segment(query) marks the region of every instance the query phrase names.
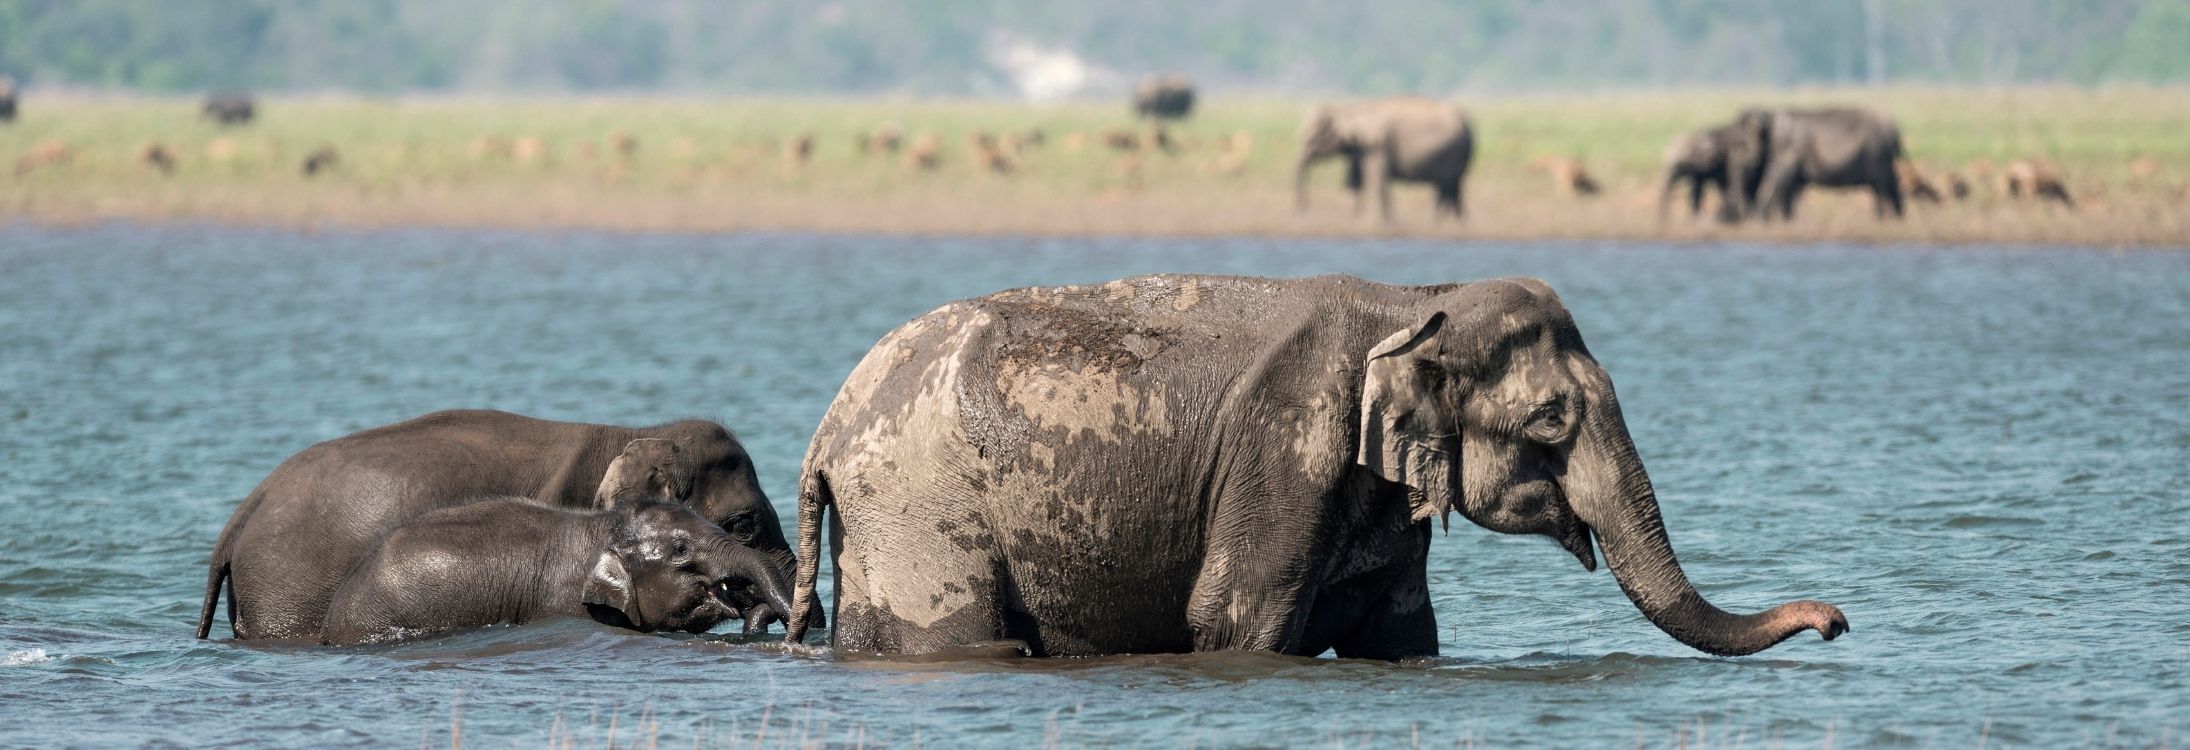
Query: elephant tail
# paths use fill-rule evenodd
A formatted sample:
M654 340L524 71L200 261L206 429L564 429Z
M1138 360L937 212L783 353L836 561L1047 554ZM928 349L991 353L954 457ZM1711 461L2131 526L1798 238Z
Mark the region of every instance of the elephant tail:
M196 638L203 640L209 637L213 618L218 607L218 600L223 585L228 577L229 567L226 559L217 559L209 563L207 581L196 632Z
M223 585L230 576L230 563L233 557L232 548L236 536L264 498L265 492L263 487L253 491L241 504L225 525L208 560L207 582L196 632L197 639L207 639L209 635ZM230 613L232 622L234 617L234 602L230 601Z
M798 505L798 565L794 583L792 610L786 620L786 642L801 643L811 617L811 609L819 604L816 590L820 553L820 535L823 516L833 501L826 479L817 468L801 476Z

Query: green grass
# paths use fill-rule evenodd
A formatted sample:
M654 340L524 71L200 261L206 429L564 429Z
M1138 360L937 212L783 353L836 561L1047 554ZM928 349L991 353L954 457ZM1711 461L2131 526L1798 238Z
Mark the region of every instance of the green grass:
M660 210L666 223L704 227L711 206L766 206L793 225L834 229L831 211L871 203L932 219L925 231L1001 214L1081 210L1075 230L1102 231L1101 208L1074 208L1112 201L1126 231L1274 226L1288 208L1297 129L1314 102L1210 96L1178 133L1190 146L1180 154L1129 159L1096 142L1069 150L1067 135L1134 127L1122 102L1040 105L987 101L856 99L538 98L487 99L298 97L263 100L258 122L227 130L197 116L195 100L37 96L32 92L19 123L0 127L0 158L10 160L49 140L69 144L71 163L0 175L0 216L259 219L276 223L362 214L371 222L478 220L487 223L526 223L530 205L570 206L550 213L575 223L644 224L648 219L588 221L589 203ZM1478 130L1478 170L1471 176L1470 201L1510 202L1492 217L1522 217L1555 197L1546 180L1526 165L1536 155L1576 156L1613 191L1587 221L1571 221L1567 209L1490 232L1518 235L1649 233L1654 215L1636 208L1656 182L1662 150L1679 133L1728 120L1742 106L1856 103L1896 116L1914 159L1928 170L1958 169L1974 161L2039 160L2056 168L2080 194L2140 202L2141 209L2075 219L2114 239L2148 243L2181 237L2181 192L2190 162L2190 89L2134 88L1838 89L1781 92L1647 91L1464 98ZM934 132L943 146L943 167L928 173L856 149L861 133L894 122L911 137ZM1011 176L997 176L975 165L966 142L972 132L1045 131L1048 145L1028 152ZM532 164L473 157L472 143L481 138L541 138L549 156ZM339 150L343 164L334 174L307 181L297 168L307 153L325 145ZM150 141L178 155L179 172L163 178L133 158ZM1255 142L1236 169L1220 169L1216 142L1245 131ZM817 139L812 163L792 169L780 155L780 143L802 134ZM1335 166L1316 174L1317 200L1338 205ZM639 148L628 162L615 157L607 142L618 131L633 135ZM2158 161L2160 180L2132 180L2129 164L2139 156ZM1249 207L1256 215L1203 222L1211 207ZM890 230L901 222L846 215L851 228ZM210 159L207 147L222 138L234 143L232 159ZM1149 220L1167 210L1197 214ZM1040 224L1021 215L1010 226Z

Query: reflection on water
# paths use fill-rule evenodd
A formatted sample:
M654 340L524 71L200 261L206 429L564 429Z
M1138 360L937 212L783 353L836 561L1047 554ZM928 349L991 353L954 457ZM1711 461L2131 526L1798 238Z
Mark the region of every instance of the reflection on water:
M0 528L0 743L256 745L444 743L458 717L467 743L494 745L652 736L661 742L1150 745L1453 743L1809 745L2057 745L2106 736L2139 747L2187 729L2190 562L2190 255L2079 250L1469 245L1414 241L1092 240L396 232L304 234L193 227L50 229L0 229ZM884 330L946 301L1013 286L1097 281L1155 270L1293 275L1340 272L1400 283L1536 274L1556 285L1616 382L1687 570L1712 600L1744 611L1803 596L1841 604L1856 630L1833 644L1806 634L1754 658L1707 658L1654 631L1603 573L1585 574L1547 540L1496 535L1462 524L1433 542L1431 575L1444 655L1395 665L1243 653L1038 661L844 658L768 638L639 636L572 621L349 649L192 641L205 553L235 502L283 457L315 441L442 407L494 407L562 419L638 423L698 415L724 419L745 438L773 498L788 498L804 443L845 373Z

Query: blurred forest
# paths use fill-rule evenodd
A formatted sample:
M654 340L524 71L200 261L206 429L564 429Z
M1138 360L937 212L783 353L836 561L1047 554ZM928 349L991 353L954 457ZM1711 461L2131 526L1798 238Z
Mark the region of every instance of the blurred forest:
M204 0L0 0L0 72L35 87L178 92L214 89L485 92L664 91L1065 97L1111 92L1152 71L1184 71L1209 86L1240 92L1446 93L1461 90L1872 83L2190 82L2190 0L1531 0L1330 2L1326 0L1108 0L1104 2L1027 3L1014 0Z

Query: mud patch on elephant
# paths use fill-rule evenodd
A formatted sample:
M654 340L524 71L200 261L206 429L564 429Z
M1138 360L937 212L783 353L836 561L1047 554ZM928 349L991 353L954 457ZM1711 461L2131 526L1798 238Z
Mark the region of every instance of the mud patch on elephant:
M1033 309L998 310L999 336L995 351L997 364L1005 370L1022 369L1048 364L1059 364L1076 371L1089 372L1134 370L1167 347L1170 333L1125 316L1101 314L1077 308L1040 306Z

